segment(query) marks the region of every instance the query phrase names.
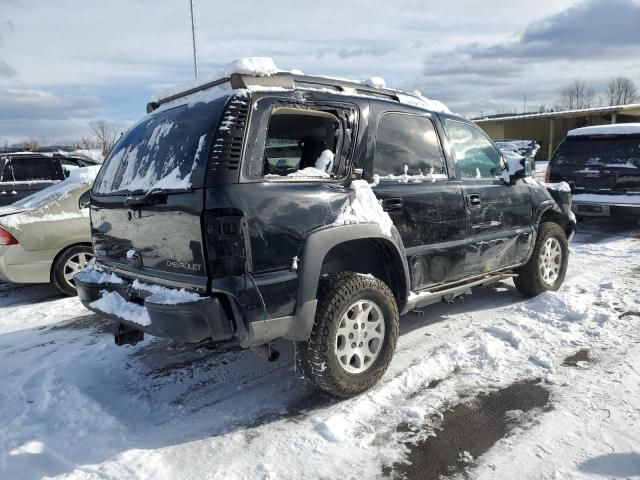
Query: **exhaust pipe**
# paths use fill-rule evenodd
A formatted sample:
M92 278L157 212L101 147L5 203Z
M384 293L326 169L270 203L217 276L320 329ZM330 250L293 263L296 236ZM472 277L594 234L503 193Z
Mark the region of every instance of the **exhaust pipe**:
M123 324L119 324L118 330L114 335L115 344L119 346L128 345L135 345L144 339L144 332L137 330Z
M252 348L253 352L259 357L265 361L270 362L274 362L278 360L280 356L280 352L272 347L270 344L264 344Z

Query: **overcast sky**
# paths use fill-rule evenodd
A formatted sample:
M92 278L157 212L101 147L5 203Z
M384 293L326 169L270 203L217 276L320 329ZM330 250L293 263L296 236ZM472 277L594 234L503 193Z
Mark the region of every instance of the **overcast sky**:
M361 79L376 75L384 77L388 85L411 91L417 89L426 96L446 102L453 111L469 116L522 108L524 94L529 108L554 104L560 88L579 76L598 92L612 75L627 75L640 84L640 0L540 0L509 2L502 0L456 0L440 1L396 0L392 3L358 0L287 0L218 2L195 0L201 74L213 73L235 58L246 56L269 56L283 69L299 68L303 72ZM31 138L50 141L72 139L87 133L89 121L99 118L131 124L144 114L146 103L153 91L193 79L189 0L0 0L0 142Z

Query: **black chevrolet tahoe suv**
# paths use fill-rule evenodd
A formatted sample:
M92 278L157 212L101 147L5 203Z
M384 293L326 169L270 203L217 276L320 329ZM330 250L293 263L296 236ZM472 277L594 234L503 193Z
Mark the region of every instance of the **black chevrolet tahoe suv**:
M422 306L457 297L474 287L512 278L517 288L528 297L559 288L564 280L569 254L567 243L574 231L569 194L550 189L530 178L531 168L511 168L489 138L475 124L440 109L423 97L358 83L281 72L267 77L236 74L149 103L147 116L122 137L102 167L91 193L91 218L96 264L75 277L82 304L117 323L116 344L134 343L143 339L143 332L181 342L233 342L273 357L272 342L278 339L294 340L298 363L307 378L333 395L345 397L359 394L377 383L391 361L399 331L399 316Z

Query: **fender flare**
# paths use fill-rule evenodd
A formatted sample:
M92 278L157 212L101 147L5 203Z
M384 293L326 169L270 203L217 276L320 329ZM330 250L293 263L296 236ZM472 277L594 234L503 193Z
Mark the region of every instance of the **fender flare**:
M407 260L403 243L396 228L392 227L391 236L385 235L377 224L371 223L363 223L324 227L314 231L307 236L302 251L298 271L298 283L296 309L295 315L298 322L298 332L299 338L308 338L312 329L317 301L316 296L323 264L325 258L332 248L348 241L364 239L374 239L383 242L391 248L392 254L398 258L403 270L404 285L400 292L400 302L406 302L410 288L410 278ZM403 305L399 305L400 310Z

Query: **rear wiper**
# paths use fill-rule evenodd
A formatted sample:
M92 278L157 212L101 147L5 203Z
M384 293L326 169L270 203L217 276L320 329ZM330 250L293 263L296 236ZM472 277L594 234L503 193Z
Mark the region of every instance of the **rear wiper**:
M126 198L124 203L129 206L144 205L149 204L154 197L177 193L187 193L193 191L191 188L169 189L157 188L153 188L147 192L143 195L138 197L130 196Z

